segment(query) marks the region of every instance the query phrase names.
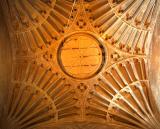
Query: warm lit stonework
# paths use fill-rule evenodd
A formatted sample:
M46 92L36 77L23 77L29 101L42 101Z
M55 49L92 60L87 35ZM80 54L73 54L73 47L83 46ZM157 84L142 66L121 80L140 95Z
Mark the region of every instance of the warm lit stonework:
M94 76L99 73L104 63L105 58L104 57L104 50L103 46L100 41L90 34L84 33L75 33L65 38L60 46L59 50L58 59L62 69L63 69L65 73L74 78L81 79L86 79Z
M0 0L0 129L160 129L160 63L160 8L160 0Z

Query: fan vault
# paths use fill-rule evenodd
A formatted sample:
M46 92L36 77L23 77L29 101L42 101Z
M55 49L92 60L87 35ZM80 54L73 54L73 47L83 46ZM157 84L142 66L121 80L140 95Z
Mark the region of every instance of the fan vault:
M149 72L148 58L151 42L152 35L158 14L159 0L6 0L1 3L4 12L4 16L9 32L12 50L12 69L10 83L6 101L3 108L3 120L5 124L2 129L79 129L84 128L97 129L101 128L108 129L159 129L160 125L156 112L159 109L154 106L156 105L152 96L151 87L149 80Z

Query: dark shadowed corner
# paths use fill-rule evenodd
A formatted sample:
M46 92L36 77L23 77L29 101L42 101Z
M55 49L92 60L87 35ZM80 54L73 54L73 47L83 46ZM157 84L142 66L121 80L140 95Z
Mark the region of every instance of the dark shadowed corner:
M6 102L7 92L9 87L9 83L11 71L11 42L9 41L9 37L8 32L4 19L2 9L0 6L0 129L4 129L4 127L2 126L6 125L5 114L4 115L5 106L4 106Z

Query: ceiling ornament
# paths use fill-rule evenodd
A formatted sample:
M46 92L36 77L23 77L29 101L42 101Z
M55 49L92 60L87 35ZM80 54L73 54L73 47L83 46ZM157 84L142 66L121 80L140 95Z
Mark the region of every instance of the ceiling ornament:
M102 68L105 61L105 51L103 46L100 41L93 36L86 33L76 33L74 34L69 36L64 39L61 44L58 50L58 58L59 64L64 71L65 73L74 78L81 79L85 79L90 78L96 75L101 69Z

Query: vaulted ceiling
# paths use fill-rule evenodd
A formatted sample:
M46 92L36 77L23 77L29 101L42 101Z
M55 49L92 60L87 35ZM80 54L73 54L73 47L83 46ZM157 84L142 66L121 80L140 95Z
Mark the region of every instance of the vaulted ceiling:
M159 129L160 126L158 112L158 106L159 86L157 81L159 62L155 61L160 58L157 52L159 47L153 44L158 44L159 40L155 40L158 36L158 28L155 32L153 42L152 38L159 10L159 0L5 0L1 2L3 14L2 16L5 22L7 29L2 29L1 33L6 33L5 41L11 48L10 52L11 71L8 66L9 75L8 79L7 93L2 110L2 129L101 129ZM154 64L157 68L157 74Z

